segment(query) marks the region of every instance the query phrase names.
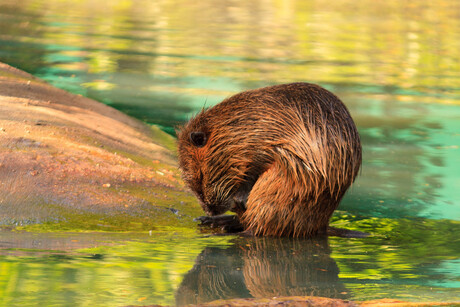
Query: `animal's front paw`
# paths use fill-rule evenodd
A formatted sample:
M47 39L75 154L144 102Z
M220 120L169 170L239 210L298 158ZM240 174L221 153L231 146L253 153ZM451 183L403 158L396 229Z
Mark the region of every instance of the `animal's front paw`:
M200 226L205 226L213 228L218 228L228 233L235 233L243 231L244 229L236 215L222 215L218 216L203 216L193 219L200 222Z

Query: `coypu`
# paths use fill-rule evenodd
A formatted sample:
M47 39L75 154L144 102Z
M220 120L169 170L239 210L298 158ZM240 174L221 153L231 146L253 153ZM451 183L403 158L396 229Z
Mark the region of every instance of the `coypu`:
M329 219L359 171L362 158L360 139L355 125L346 107L337 96L317 85L308 83L293 83L266 87L239 93L200 113L178 131L179 162L184 180L198 198L203 209L210 217L201 221L214 220L241 225L245 232L253 235L307 237L327 232ZM229 210L237 214L227 219L218 216ZM329 228L329 234L339 235L335 229Z

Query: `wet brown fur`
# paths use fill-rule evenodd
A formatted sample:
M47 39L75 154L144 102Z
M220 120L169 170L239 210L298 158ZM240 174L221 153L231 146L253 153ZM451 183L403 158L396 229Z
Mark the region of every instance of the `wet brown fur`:
M306 83L293 83L262 88L239 93L200 113L186 124L178 133L179 160L184 180L197 196L207 215L219 215L231 210L236 212L246 231L251 232L255 235L309 237L325 230L332 214L359 171L362 157L360 139L354 123L345 105L332 93L317 85ZM196 146L190 137L193 132L203 133L206 141L203 147Z

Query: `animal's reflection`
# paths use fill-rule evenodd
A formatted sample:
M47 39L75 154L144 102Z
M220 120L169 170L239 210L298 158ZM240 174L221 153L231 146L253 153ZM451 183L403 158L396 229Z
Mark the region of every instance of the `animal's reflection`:
M330 256L331 252L326 238L309 239L269 238L239 238L235 240L233 245L225 249L208 247L197 257L195 265L184 278L176 294L176 304L181 305L203 303L219 299L241 298L254 297L259 298L264 297L306 295L347 299L347 289L338 279L339 270L335 262Z

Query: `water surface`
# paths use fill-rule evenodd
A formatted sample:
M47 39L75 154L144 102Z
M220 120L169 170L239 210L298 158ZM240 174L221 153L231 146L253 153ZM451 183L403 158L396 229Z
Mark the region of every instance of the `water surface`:
M72 240L88 242L87 236L36 234L34 240L22 234L2 233L0 263L0 292L5 304L32 305L38 301L79 306L93 304L178 304L224 298L311 294L351 299L397 298L408 300L459 300L460 260L459 224L460 218L460 6L458 1L415 2L392 1L218 1L152 1L135 0L95 3L91 1L1 0L0 5L0 60L34 74L61 88L96 99L174 134L174 128L205 107L211 106L238 91L278 83L304 81L318 83L337 94L348 106L360 132L364 148L362 173L334 216L335 225L374 233L373 237L364 240L332 238L328 241L249 239L207 237L192 229L172 230L152 236L135 233L120 238L118 234L89 234L103 244L74 246ZM50 242L45 249L33 244L35 239ZM72 247L58 247L63 240Z

